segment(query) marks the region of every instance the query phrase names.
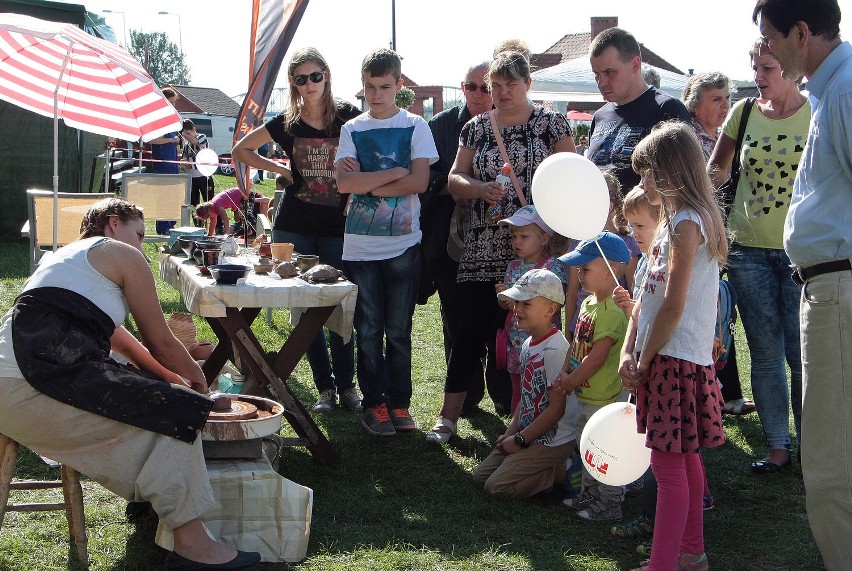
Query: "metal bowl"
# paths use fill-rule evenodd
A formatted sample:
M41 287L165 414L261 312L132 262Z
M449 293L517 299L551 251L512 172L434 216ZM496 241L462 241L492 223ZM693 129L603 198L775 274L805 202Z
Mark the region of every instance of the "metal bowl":
M253 270L251 266L236 264L217 264L208 267L217 284L224 285L235 285L238 279L245 277Z

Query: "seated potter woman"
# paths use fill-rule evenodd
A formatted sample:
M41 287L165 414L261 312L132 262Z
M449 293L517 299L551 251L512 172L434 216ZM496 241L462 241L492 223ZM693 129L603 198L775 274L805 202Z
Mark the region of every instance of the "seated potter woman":
M93 205L83 219L80 239L58 250L44 260L24 285L11 310L0 320L0 432L36 452L75 469L128 501L149 501L162 522L174 533L174 552L169 556L168 569L242 569L260 561L259 554L237 551L208 537L200 518L215 504L198 435L214 402L203 395L208 389L201 369L166 325L158 299L153 276L141 250L145 227L141 209L125 200L108 198ZM141 345L120 327L130 309L143 339ZM129 354L144 370L118 363L109 358L110 347Z

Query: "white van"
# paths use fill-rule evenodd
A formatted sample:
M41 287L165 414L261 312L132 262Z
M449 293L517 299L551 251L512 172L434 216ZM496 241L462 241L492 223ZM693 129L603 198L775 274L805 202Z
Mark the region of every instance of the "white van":
M180 113L182 119L192 119L197 131L206 135L208 139L209 148L213 149L221 159L219 163L230 163L231 150L233 145L233 137L235 126L236 118L227 116L193 113ZM222 174L233 174L233 168L227 173L228 167L222 167Z

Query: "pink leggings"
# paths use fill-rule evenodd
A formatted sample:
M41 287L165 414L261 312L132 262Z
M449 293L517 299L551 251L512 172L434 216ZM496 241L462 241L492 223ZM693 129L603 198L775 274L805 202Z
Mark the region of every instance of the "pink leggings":
M680 552L693 553L704 553L703 524L703 499L705 480L700 455L696 453L670 453L652 450L651 455L651 465L658 484L658 493L651 560L647 571L669 571L677 568L677 561Z

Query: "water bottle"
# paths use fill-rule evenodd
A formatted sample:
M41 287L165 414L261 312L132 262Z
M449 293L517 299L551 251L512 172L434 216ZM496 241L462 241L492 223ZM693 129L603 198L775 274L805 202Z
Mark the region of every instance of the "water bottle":
M503 213L502 203L512 186L510 175L511 171L511 167L509 163L504 163L500 173L495 180L503 189L503 198L492 206L489 207L486 211L486 216L489 222L495 223L504 218Z

